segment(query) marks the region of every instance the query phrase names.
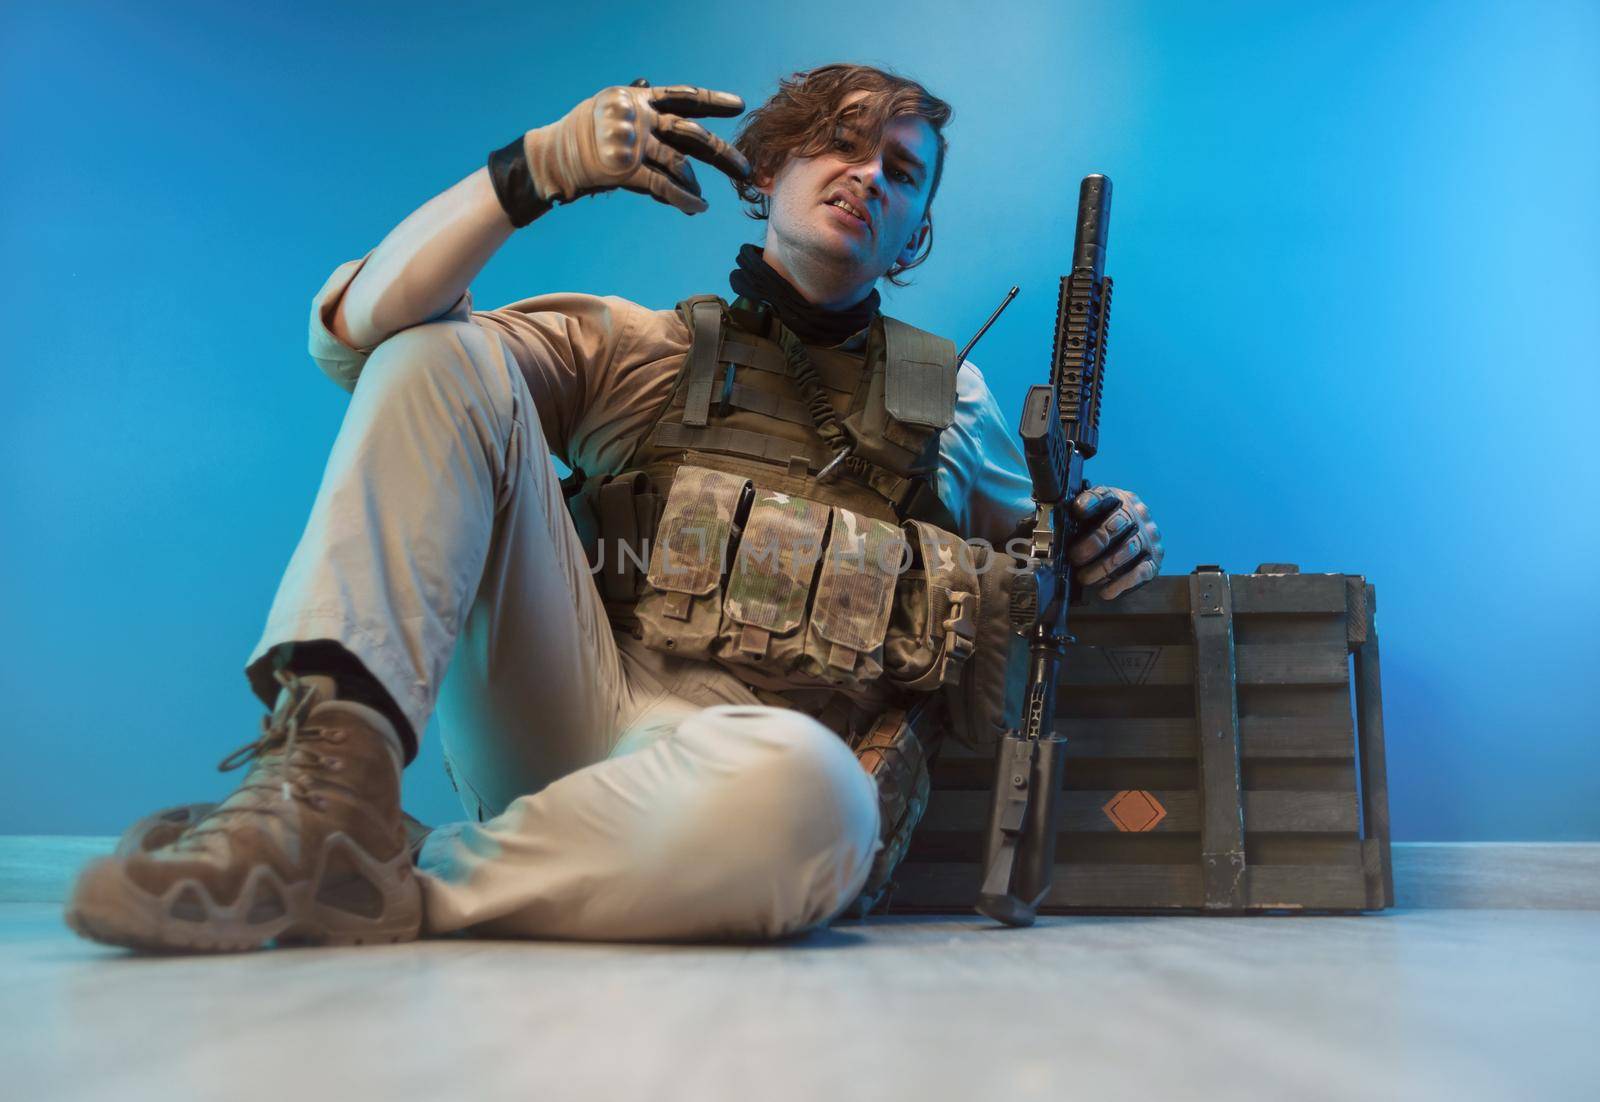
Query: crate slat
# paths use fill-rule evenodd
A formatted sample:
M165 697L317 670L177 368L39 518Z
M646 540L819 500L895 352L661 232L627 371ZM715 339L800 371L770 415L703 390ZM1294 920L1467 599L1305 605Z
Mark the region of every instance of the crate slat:
M1359 825L1358 805L1354 792L1269 790L1244 792L1244 830L1270 832L1355 832ZM1128 833L1190 833L1200 830L1199 795L1195 790L1148 790L1162 810L1162 816L1149 831L1131 831L1117 825L1105 809L1120 793L1116 791L1066 791L1062 794L1061 832ZM988 791L940 791L931 799L920 829L929 832L961 832L980 837L986 828L991 799ZM1137 825L1142 807L1136 803L1123 816L1123 823ZM1064 839L1058 841L1059 852L1070 852Z
M1200 906L1204 898L1199 865L1114 865L1058 863L1050 892L1045 902L1044 908L1157 909L1180 909Z
M1309 834L1255 832L1247 835L1247 852L1251 866L1333 866L1360 869L1364 866L1363 843L1353 832Z
M1369 908L1366 881L1362 866L1315 866L1251 865L1247 871L1247 905L1254 909L1327 910L1362 910Z
M1181 575L1159 576L1146 585L1122 595L1114 601L1105 601L1095 593L1087 594L1081 602L1073 606L1069 613L1069 622L1080 617L1091 619L1101 615L1119 618L1131 616L1158 616L1187 615L1189 610L1186 577Z
M1324 614L1269 616L1235 616L1235 640L1238 645L1326 645L1347 653L1349 649L1348 626L1344 617ZM1125 641L1129 645L1136 645L1139 641L1135 634L1130 633Z
M1355 655L1357 709L1359 713L1361 785L1365 812L1364 835L1377 851L1379 864L1377 874L1368 878L1369 894L1381 900L1381 906L1392 906L1395 897L1392 872L1390 822L1386 774L1386 758L1382 708L1379 638L1375 625L1376 605L1375 590L1368 584L1361 589L1364 596L1360 610L1366 617L1365 629Z
M1196 729L1193 719L1159 717L1124 719L1086 719L1069 717L1057 720L1056 731L1068 739L1068 758L1194 758L1196 751Z
M986 828L991 799L987 791L938 792L931 800L919 830L968 834L979 837ZM1103 809L1118 793L1114 791L1066 791L1059 797L1062 803L1060 826L1062 832L1124 833L1107 815ZM1160 790L1149 793L1160 803L1165 815L1154 828L1155 832L1195 832L1198 828L1198 794L1192 790ZM1063 839L1058 838L1058 852L1067 852Z
M1069 789L1088 790L1135 788L1149 789L1186 788L1194 786L1196 773L1192 759L1162 758L1106 759L1090 758L1068 763L1064 787ZM941 757L934 762L931 770L933 787L937 790L989 790L993 783L995 766L992 758L945 759Z
M1296 575L1230 575L1235 615L1332 614L1342 616L1347 612L1346 574L1300 574Z
M1354 761L1351 757L1336 761L1307 759L1265 759L1257 758L1244 760L1242 773L1245 788L1253 790L1281 790L1307 792L1344 792L1354 797L1356 793L1356 778Z
M1068 740L1068 758L1143 758L1176 759L1195 758L1197 749L1195 720L1185 717L1110 718L1058 717L1055 730ZM1352 760L1356 752L1354 729L1347 710L1345 716L1323 717L1241 716L1241 748L1245 758L1328 759ZM993 761L993 748L974 749L950 740L940 752L941 759Z
M1240 685L1302 686L1307 685L1347 685L1349 681L1349 654L1342 645L1311 644L1290 644L1274 645L1260 644L1236 646L1237 677Z
M1201 867L1205 906L1209 909L1235 909L1243 904L1245 855L1239 714L1236 689L1239 674L1238 659L1233 632L1233 606L1231 584L1226 574L1200 569L1189 577L1192 633L1195 641L1196 720L1199 733Z
M1265 790L1244 792L1245 826L1246 832L1356 832L1359 828L1359 804L1354 791L1316 791Z
M1202 904L1201 876L1197 865L1076 865L1058 864L1051 891L1040 911L1047 912L1096 910L1170 911L1199 909ZM1245 908L1256 910L1294 910L1362 911L1379 906L1368 901L1362 869L1338 866L1251 866L1246 872ZM898 912L965 912L975 904L979 872L977 863L948 863L905 864L897 875L893 909Z
M1349 721L1351 714L1350 692L1348 684L1316 684L1288 687L1277 685L1240 685L1238 697L1241 717L1274 717L1297 720Z
M1183 645L1104 647L1078 643L1067 650L1060 682L1064 696L1079 686L1177 686L1194 684L1194 647ZM1349 681L1349 656L1341 641L1332 643L1266 644L1242 644L1235 647L1238 682L1242 685L1346 685Z
M1229 574L1235 593L1235 614L1242 615L1326 614L1343 616L1347 611L1346 585L1349 574L1262 575ZM1166 575L1109 603L1092 594L1073 607L1071 616L1092 619L1101 616L1115 617L1189 614L1187 577L1183 575Z
M1355 755L1354 729L1347 708L1344 715L1328 718L1261 716L1241 715L1241 742L1243 756L1248 759L1276 759L1327 758L1349 760Z
M1198 908L1201 901L1200 873L1197 865L1090 865L1058 864L1050 892L1040 910L1047 913L1065 908L1117 910L1177 910ZM962 912L971 909L976 900L979 875L977 863L925 863L904 865L896 876L894 911Z

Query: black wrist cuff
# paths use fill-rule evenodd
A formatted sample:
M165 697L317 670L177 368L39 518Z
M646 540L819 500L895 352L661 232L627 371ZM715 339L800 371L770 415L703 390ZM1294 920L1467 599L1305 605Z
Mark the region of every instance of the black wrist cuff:
M530 173L523 137L519 136L514 141L490 154L487 163L491 182L498 200L515 228L521 228L549 210L551 205L539 197Z

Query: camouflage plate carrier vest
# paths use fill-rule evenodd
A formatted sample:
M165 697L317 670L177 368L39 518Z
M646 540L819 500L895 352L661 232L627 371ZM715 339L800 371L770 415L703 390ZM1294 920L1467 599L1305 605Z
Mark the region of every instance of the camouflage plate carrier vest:
M740 299L731 307L715 296L696 296L676 306L693 339L670 396L621 475L570 483L574 519L591 547L591 564L611 617L657 650L719 663L760 690L828 689L862 705L882 706L899 691L921 693L954 683L972 649L978 587L973 558L934 489L940 433L954 418L957 368L953 343L881 315L870 326L864 352L806 345L802 355L768 310Z

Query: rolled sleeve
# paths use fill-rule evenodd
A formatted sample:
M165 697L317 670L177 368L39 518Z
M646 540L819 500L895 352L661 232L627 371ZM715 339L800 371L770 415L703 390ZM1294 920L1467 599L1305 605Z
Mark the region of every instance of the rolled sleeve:
M348 393L353 391L362 369L375 346L363 348L351 347L331 331L331 321L347 289L366 262L366 256L338 266L314 297L309 319L308 350L311 357L323 373ZM470 292L465 292L440 320L468 321L472 309Z
M494 333L500 339L529 387L548 448L562 462L591 474L619 471L670 392L680 362L688 347L688 331L674 311L655 311L616 296L559 293L536 296L494 310L474 312L469 291L436 321L468 322ZM347 392L352 392L374 347L354 348L332 332L331 321L344 294L365 263L366 257L339 265L313 299L307 349L321 371Z

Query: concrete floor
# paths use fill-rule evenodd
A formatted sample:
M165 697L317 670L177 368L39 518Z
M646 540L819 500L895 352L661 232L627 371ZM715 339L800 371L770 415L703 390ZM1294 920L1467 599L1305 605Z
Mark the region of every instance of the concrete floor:
M899 918L839 927L784 946L650 946L442 941L376 949L275 951L218 958L139 958L77 940L60 924L58 904L0 903L0 1064L6 1097L21 1099L426 1099L1067 1099L1589 1099L1600 1097L1600 911L1416 910L1353 918L1051 918L1029 931L999 931L974 918Z

